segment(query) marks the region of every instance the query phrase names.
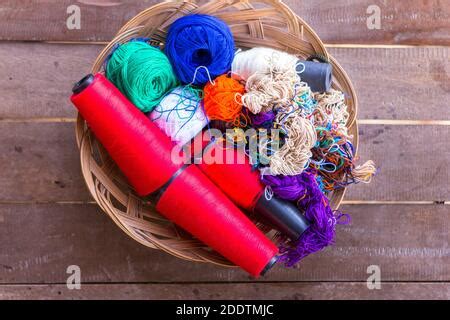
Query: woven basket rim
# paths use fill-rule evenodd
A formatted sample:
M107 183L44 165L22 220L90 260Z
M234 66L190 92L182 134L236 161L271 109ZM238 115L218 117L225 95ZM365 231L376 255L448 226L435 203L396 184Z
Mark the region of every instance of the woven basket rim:
M115 44L123 42L135 36L151 36L158 41L163 40L165 22L179 15L191 12L212 14L224 19L229 25L231 20L240 22L231 25L237 44L244 43L254 47L261 42L273 47L274 43L287 48L290 52L301 55L308 53L319 53L328 58L333 67L333 87L345 91L350 112L350 116L347 126L352 135L356 155L358 146L358 126L356 121L358 102L355 90L346 72L328 52L320 39L311 27L282 2L277 0L213 0L198 7L195 0L167 1L159 3L139 13L124 25L98 56L92 67L92 73L99 72L105 59ZM96 146L95 138L82 117L78 114L76 125L76 139L80 151L81 167L85 182L90 193L102 210L131 238L148 247L162 250L179 258L192 261L207 262L223 266L234 266L218 254L201 245L170 222L164 230L166 221L155 212L143 205L146 200L137 197L130 188L124 188L125 182L100 146ZM346 188L332 192L329 202L333 209L338 209L344 197ZM250 35L263 33L263 39L256 37L249 37L244 33L234 33L248 28ZM264 4L269 8L265 11L253 8L254 3ZM94 156L95 152L99 152L100 156L105 162L100 166ZM238 7L239 11L227 15L226 9ZM282 32L278 24L282 25L283 17L286 21L286 31ZM249 19L247 27L238 20L242 17ZM271 25L265 20L270 18ZM160 222L153 222L154 218ZM298 40L294 45L293 40Z

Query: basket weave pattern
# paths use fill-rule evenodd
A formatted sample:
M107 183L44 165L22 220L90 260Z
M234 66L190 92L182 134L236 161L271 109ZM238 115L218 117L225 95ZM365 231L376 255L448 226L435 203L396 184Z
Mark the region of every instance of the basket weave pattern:
M126 42L132 38L141 37L151 38L152 43L163 48L168 28L173 21L182 16L192 13L200 13L214 15L225 21L230 27L234 35L236 46L243 49L262 46L285 51L304 59L313 54L320 54L328 58L333 66L333 88L344 92L350 116L347 125L354 138L353 143L357 151L358 141L358 133L356 120L357 100L354 89L346 73L335 60L329 55L320 39L309 26L288 7L278 0L215 0L199 5L196 0L181 1L162 2L145 10L129 21L99 55L92 68L92 73L101 72L104 61L115 44ZM180 258L193 261L208 262L231 267L230 262L185 232L156 212L151 198L138 198L118 168L90 131L83 118L78 116L76 131L77 141L80 151L82 172L90 193L105 213L109 215L119 227L135 240L148 247L160 249ZM337 209L344 196L345 189L332 192L330 202L333 209ZM277 242L279 238L277 233L266 226L257 224L259 228Z

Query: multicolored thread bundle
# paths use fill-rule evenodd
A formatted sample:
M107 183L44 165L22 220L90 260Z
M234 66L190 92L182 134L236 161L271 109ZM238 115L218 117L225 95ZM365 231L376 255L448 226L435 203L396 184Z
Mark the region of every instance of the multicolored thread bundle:
M368 183L377 170L372 160L357 166L357 159L348 128L349 112L346 104L345 93L332 88L332 66L327 61L313 62L314 58L303 60L295 55L270 48L258 47L250 49L236 48L232 32L225 22L213 16L193 14L176 20L169 29L164 48L151 46L147 39L135 39L117 46L111 53L105 65L105 75L121 92L179 147L191 147L195 141L208 135L208 141L201 141L201 155L188 153L205 161L205 153L225 159L225 153L232 154L234 162L192 165L198 167L212 185L216 186L241 210L251 213L258 221L281 232L277 260L292 267L305 257L326 247L334 242L336 224L348 223L349 216L332 210L327 197L334 191L359 182ZM255 257L255 261L272 261L269 250L267 256ZM255 270L246 265L256 276L261 272L262 264ZM168 183L177 179L179 173L175 173ZM234 261L242 262L243 257L233 257ZM239 156L244 163L237 163ZM210 242L218 245L208 236Z

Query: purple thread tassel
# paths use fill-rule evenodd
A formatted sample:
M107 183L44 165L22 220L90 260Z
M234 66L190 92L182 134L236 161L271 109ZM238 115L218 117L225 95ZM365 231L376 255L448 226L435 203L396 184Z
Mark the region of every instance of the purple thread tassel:
M272 128L272 124L277 114L273 111L268 111L270 112L256 114L256 115L251 114L250 117L253 125L258 128L264 128L268 129Z
M278 175L277 176L271 175L262 175L262 182L268 186L270 186L275 195L283 199L291 201L296 201L306 195L308 191L307 188L307 184L301 181L301 175L290 176L286 176Z
M310 254L321 250L334 242L336 224L345 224L349 222L349 216L339 213L335 215L330 206L328 200L321 191L316 181L314 174L309 172L303 172L302 174L294 176L263 176L262 181L267 185L271 187L275 195L283 199L292 201L296 201L299 208L305 211L305 217L310 221L311 225L302 235L298 241L290 245L281 244L280 251L281 255L279 260L284 262L289 267L294 266L302 259ZM342 217L346 217L347 221L339 222Z

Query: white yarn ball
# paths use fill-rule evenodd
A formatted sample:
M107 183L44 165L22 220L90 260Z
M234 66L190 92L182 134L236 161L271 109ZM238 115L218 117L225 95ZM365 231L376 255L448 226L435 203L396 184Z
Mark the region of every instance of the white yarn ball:
M179 146L183 146L198 134L208 123L208 119L204 112L201 104L202 100L193 89L186 86L181 86L174 89L164 97L149 115L150 119L168 136Z
M296 70L295 69L299 59L295 56L284 52L269 48L261 47L256 47L249 50L236 52L235 56L232 63L232 75L239 77L246 81L251 76L258 72L261 73L269 73L271 69L281 72L292 70Z

